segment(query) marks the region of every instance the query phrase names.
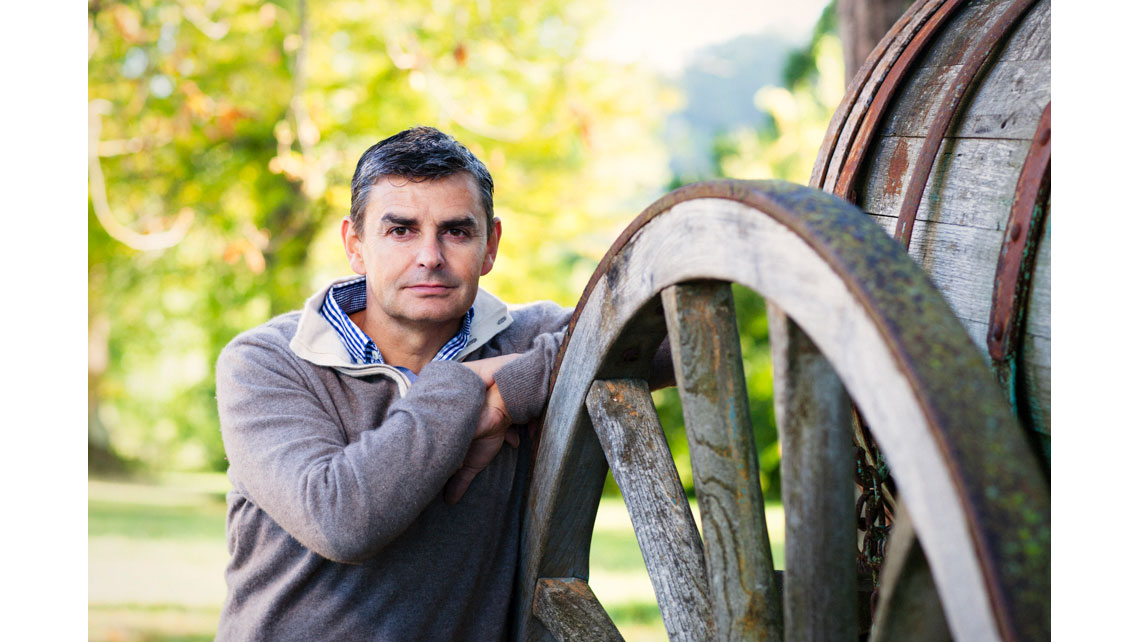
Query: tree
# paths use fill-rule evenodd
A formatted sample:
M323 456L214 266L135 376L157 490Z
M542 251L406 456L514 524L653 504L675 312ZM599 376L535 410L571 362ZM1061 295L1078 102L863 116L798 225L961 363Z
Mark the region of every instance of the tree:
M840 36L843 47L846 82L850 83L855 74L877 44L914 0L836 0Z
M299 306L320 282L347 272L335 224L349 209L349 183L358 155L380 138L415 124L431 124L453 133L488 164L496 180L496 213L505 220L500 262L484 283L509 300L548 298L572 305L609 241L665 179L665 157L654 131L662 105L657 85L633 71L579 58L589 26L601 15L596 0L472 3L437 0L428 12L420 2L289 1L92 0L89 4L89 449L100 462L128 458L153 466L225 468L214 402L213 364L219 351L236 333Z

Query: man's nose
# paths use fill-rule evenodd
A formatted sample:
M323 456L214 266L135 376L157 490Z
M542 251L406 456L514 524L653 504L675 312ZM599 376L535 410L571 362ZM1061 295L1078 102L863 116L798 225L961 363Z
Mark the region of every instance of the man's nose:
M441 267L444 261L442 253L442 247L439 239L434 235L424 235L423 240L417 249L416 259L418 264L426 268L435 269Z

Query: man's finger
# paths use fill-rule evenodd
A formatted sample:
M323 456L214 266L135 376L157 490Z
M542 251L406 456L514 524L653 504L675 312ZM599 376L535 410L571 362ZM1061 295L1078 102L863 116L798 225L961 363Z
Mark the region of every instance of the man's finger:
M503 366L509 363L520 356L521 354L513 353L478 360L461 362L461 363L474 371L483 381L485 385L489 387L495 384L494 374Z
M512 425L506 431L504 435L504 441L516 449L519 445L519 434L517 428Z
M509 418L504 411L490 404L486 404L482 409L475 435L476 439L484 437L504 429L510 425Z
M450 478L445 486L444 495L445 502L453 506L458 503L479 471L465 466L461 468Z

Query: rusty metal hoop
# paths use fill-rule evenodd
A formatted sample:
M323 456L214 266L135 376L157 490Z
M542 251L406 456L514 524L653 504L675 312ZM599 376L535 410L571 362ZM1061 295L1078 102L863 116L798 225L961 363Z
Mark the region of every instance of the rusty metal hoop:
M555 630L574 611L616 635L587 587L589 543L608 461L624 492L671 639L850 639L855 637L854 519L851 506L851 457L847 393L863 413L890 462L954 638L974 640L1046 639L1049 619L1049 501L1047 485L1001 391L960 323L919 266L858 208L820 191L777 181L720 181L683 187L656 202L629 226L602 261L578 305L556 370L529 491L514 619L517 641L574 637ZM782 332L774 332L778 415L786 467L787 571L782 579L772 570L760 496L743 386L728 283L741 283L765 297ZM705 539L702 543L671 464L662 463L660 431L646 385L655 348L668 335L689 432L690 442ZM887 595L913 571L891 571Z

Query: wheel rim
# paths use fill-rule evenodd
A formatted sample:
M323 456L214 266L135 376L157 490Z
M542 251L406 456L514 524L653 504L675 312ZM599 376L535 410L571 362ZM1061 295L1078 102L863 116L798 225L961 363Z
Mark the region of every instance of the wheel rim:
M539 449L524 532L519 621L523 639L541 637L541 626L526 616L538 577L588 577L588 542L606 465L584 404L596 380L646 377L654 348L666 334L660 293L678 284L709 279L746 285L786 312L819 348L874 429L909 505L954 635L965 640L1032 638L1048 623L1048 492L1002 396L988 376L984 362L940 296L915 264L856 208L821 192L779 182L723 182L685 187L659 201L628 228L600 266L580 304L553 385ZM774 581L760 580L761 606L740 613L724 600L709 607L721 627L727 612L738 621L765 612L761 629L778 640L780 632L765 604L777 599ZM746 574L767 575L754 561L746 564ZM788 584L799 583L789 558ZM834 404L835 394L822 391L819 398Z

